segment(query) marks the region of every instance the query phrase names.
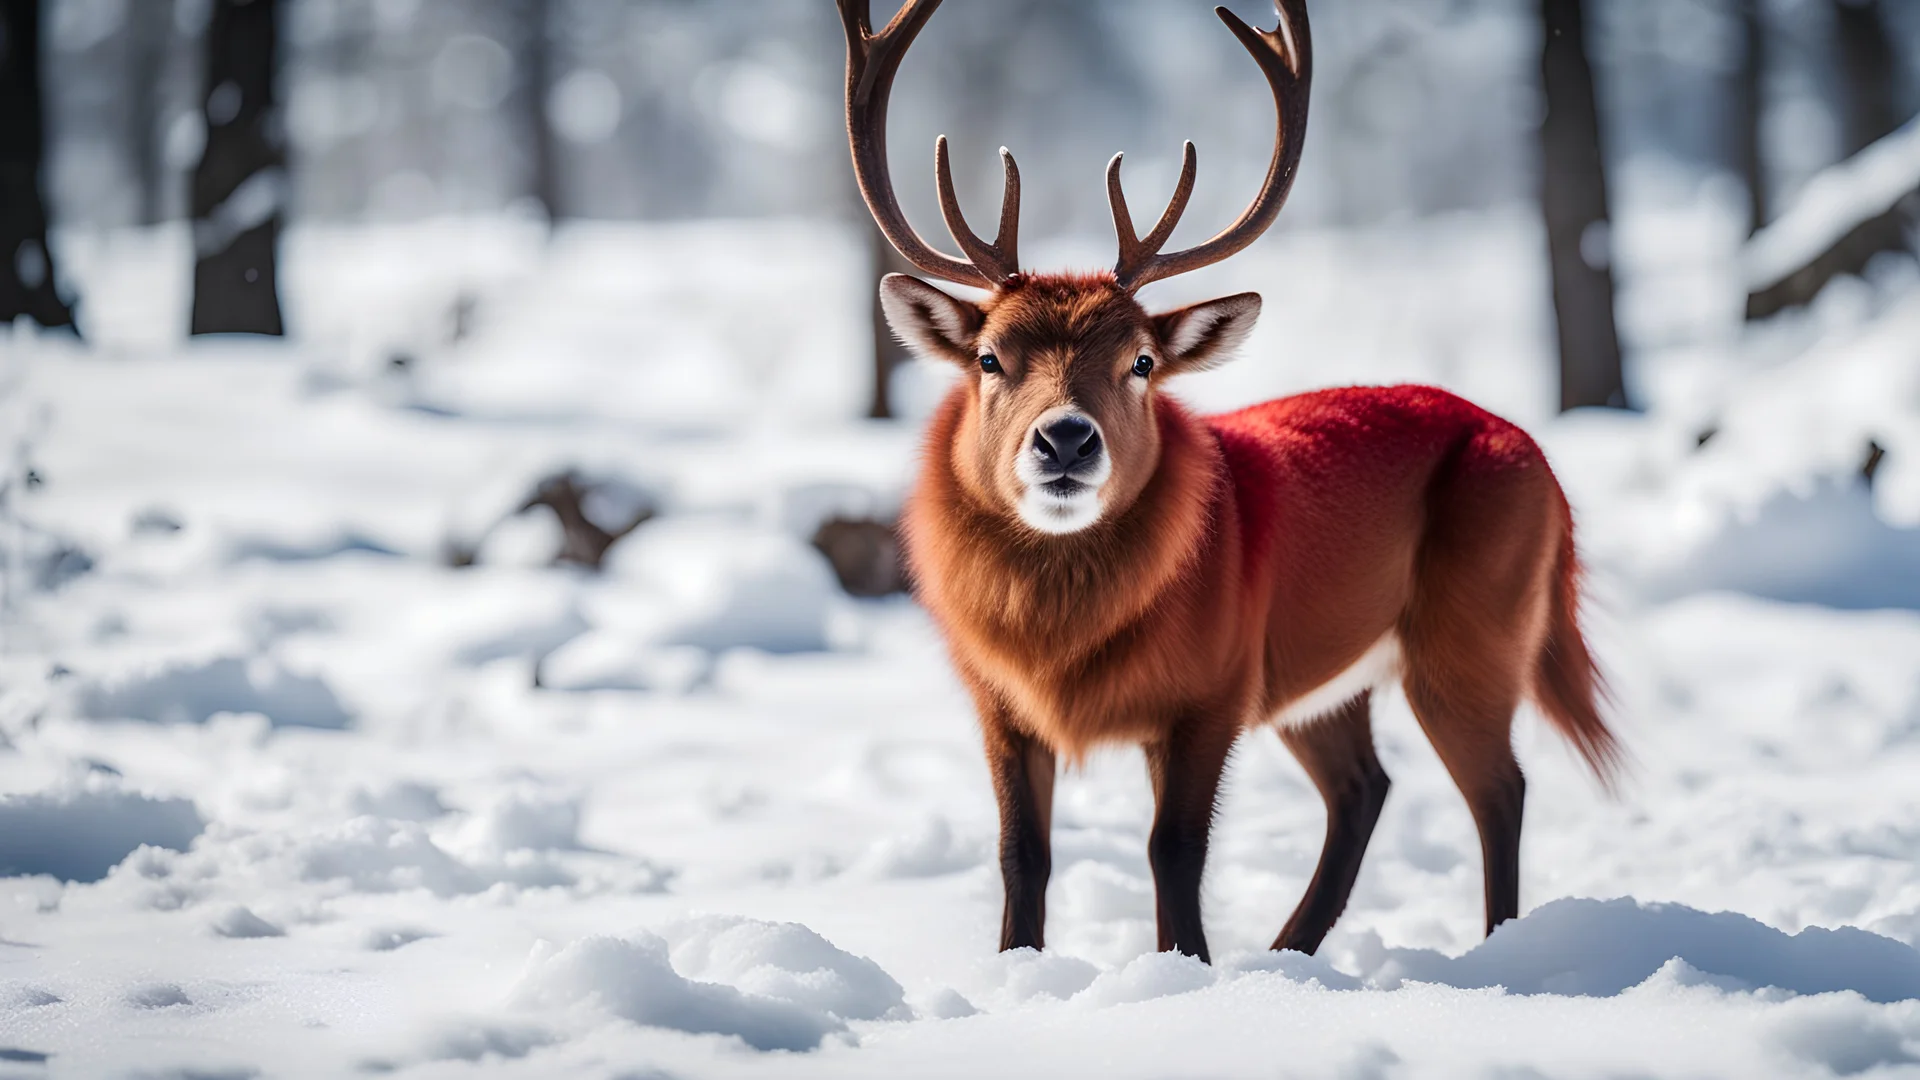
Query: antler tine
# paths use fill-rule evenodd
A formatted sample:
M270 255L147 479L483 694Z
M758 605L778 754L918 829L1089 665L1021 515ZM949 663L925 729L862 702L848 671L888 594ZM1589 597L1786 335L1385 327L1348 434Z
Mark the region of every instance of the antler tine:
M1121 252L1115 271L1116 279L1130 292L1148 283L1221 261L1249 245L1272 224L1289 195L1304 144L1312 73L1311 38L1305 0L1273 0L1279 23L1273 32L1255 30L1223 6L1214 10L1262 69L1274 94L1277 118L1274 154L1260 191L1239 218L1215 236L1191 248L1162 256L1157 250L1170 235L1191 190L1194 162L1190 143L1181 181L1167 212L1145 240L1135 240L1118 183L1118 157L1109 165L1108 182Z
M1139 270L1145 261L1151 259L1166 242L1187 207L1197 172L1197 156L1194 144L1187 140L1183 145L1183 166L1175 190L1161 216L1146 238L1141 239L1136 236L1120 179L1123 154L1117 154L1110 160L1107 170L1108 195L1119 240L1120 254L1115 273L1123 282Z
M1021 201L1021 190L1018 166L1009 150L1002 145L999 150L1003 166L1004 182L1001 209L1001 217L996 232L995 246L1002 254L1008 274L1017 274L1019 270L1017 254L1018 231Z
M1001 154L1005 176L1000 223L994 243L989 245L971 230L959 205L952 176L948 141L943 134L936 139L936 181L942 213L950 232L969 260L997 283L1017 274L1017 225L1020 195L1020 185L1017 167L1010 153L1003 146Z
M872 32L869 0L837 0L848 43L846 113L849 142L856 178L867 205L881 231L906 260L932 277L992 289L1006 276L992 260L978 264L957 259L933 249L915 231L905 217L892 186L886 150L886 117L891 84L905 53L941 0L908 0L883 30ZM1011 272L1014 233L1007 230L1003 206L1002 234L994 247L1003 246ZM979 243L962 225L954 234L969 255L975 255L968 242ZM1009 164L1009 189L1018 188ZM943 185L943 213L946 208L948 182ZM950 223L958 216L957 209L949 218ZM1017 212L1017 190L1013 200Z

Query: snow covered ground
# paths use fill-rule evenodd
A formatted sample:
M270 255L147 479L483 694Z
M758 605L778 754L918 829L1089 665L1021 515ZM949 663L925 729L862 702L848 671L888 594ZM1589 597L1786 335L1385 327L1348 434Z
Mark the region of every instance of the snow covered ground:
M1249 735L1234 760L1204 893L1217 966L1153 952L1145 779L1137 752L1108 752L1060 786L1047 954L998 955L994 809L969 710L925 618L909 601L845 599L805 538L827 513L889 513L913 466L915 424L859 422L866 281L851 237L805 225L576 228L544 250L526 229L453 223L294 235L285 276L296 343L178 342L187 259L181 235L73 237L66 262L88 295L89 345L19 333L0 345L0 430L14 483L0 518L0 1077L523 1076L1703 1077L1920 1075L1920 369L1920 294L1853 303L1794 330L1814 348L1760 370L1712 328L1640 374L1650 413L1553 418L1536 235L1525 215L1493 214L1366 234L1283 234L1183 290L1263 287L1269 314L1242 360L1185 388L1192 401L1221 407L1316 384L1416 379L1455 387L1535 430L1572 493L1594 569L1592 631L1619 691L1619 723L1638 764L1613 801L1530 716L1518 734L1530 781L1521 918L1479 943L1479 854L1465 810L1396 694L1378 703L1381 753L1395 784L1349 911L1319 957L1262 952L1310 876L1323 828L1319 799L1270 733ZM602 575L548 566L558 529L540 514L510 515L539 478L570 467L661 513L614 547ZM1738 314L1732 248L1697 279L1725 286L1704 308ZM1869 438L1888 451L1871 493L1856 477ZM924 408L940 379L918 371L901 397ZM1658 303L1623 299L1658 325Z

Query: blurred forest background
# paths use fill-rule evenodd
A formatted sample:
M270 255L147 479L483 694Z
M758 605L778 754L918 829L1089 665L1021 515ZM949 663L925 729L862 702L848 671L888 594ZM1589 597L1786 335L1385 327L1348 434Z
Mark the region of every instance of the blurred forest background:
M191 330L280 332L274 250L283 224L352 224L485 217L541 222L781 217L835 220L862 234L875 272L890 259L850 182L840 103L845 44L828 0L6 0L4 154L9 164L0 317L89 326L88 299L42 252L29 179L37 174L54 234L80 238L191 220L198 262ZM1834 275L1865 273L1910 249L1916 174L1864 185L1755 253L1744 238L1793 213L1810 181L1885 139L1920 107L1920 4L1885 0L1346 0L1313 9L1317 70L1306 164L1280 229L1366 229L1463 212L1524 206L1541 210L1561 337L1561 406L1632 403L1632 360L1719 334L1733 296L1693 294L1693 314L1670 315L1675 280L1653 265L1637 274L1614 221L1684 209L1728 280L1739 279L1750 320L1808 303ZM946 6L904 68L892 113L894 168L909 215L938 236L929 152L935 132L953 136L963 201L984 220L998 195L997 145L1013 147L1028 177L1024 232L1036 263L1104 264L1111 231L1098 177L1108 155L1125 148L1136 189L1170 187L1183 137L1200 146L1200 185L1176 243L1191 243L1234 215L1266 165L1271 105L1255 68L1200 7L1155 0L971 0ZM872 415L888 413L885 377L898 355L877 327Z
M1062 773L1047 956L994 959L998 827L972 706L911 587L894 530L951 365L905 363L874 312L877 278L894 264L855 187L843 123L846 40L834 0L0 0L0 944L0 1012L0 1073L73 1076L609 1075L1021 1075L1096 1061L1125 1075L1485 1075L1892 1075L1920 1048L1920 437L1920 0L1310 0L1316 68L1301 173L1275 229L1228 261L1145 287L1149 308L1258 289L1264 312L1237 361L1171 383L1180 401L1213 412L1333 384L1439 385L1523 426L1544 450L1576 513L1590 633L1639 768L1620 800L1604 799L1539 723L1519 731L1529 779L1526 915L1480 953L1481 849L1455 787L1396 690L1371 698L1392 795L1345 920L1320 957L1172 965L1157 957L1144 762L1131 748ZM1173 246L1196 244L1235 218L1262 182L1275 125L1268 84L1204 0L947 0L904 59L890 109L891 171L908 218L943 248L932 147L944 131L974 227L996 217L1004 144L1023 170L1022 252L1033 269L1108 268L1117 254L1102 172L1119 150L1133 207L1162 207L1191 138L1199 180ZM1259 949L1313 872L1324 818L1311 782L1274 738L1241 741L1208 864L1208 925L1223 959ZM1249 24L1275 25L1267 0L1230 0Z

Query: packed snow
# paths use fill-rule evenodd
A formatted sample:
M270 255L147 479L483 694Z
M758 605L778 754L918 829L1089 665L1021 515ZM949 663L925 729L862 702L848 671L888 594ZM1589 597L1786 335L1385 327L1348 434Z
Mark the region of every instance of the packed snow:
M1419 380L1453 387L1535 431L1572 495L1592 569L1589 621L1635 766L1615 799L1529 714L1516 736L1530 778L1521 917L1481 942L1479 849L1463 805L1396 692L1378 697L1376 730L1393 789L1348 911L1318 957L1264 951L1313 871L1324 820L1314 789L1269 732L1249 733L1232 764L1203 895L1216 965L1155 951L1140 754L1113 749L1060 782L1047 952L999 953L995 811L970 709L927 618L908 598L849 599L808 539L828 516L891 515L912 476L917 422L861 422L868 282L855 235L815 225L573 226L553 239L498 221L293 232L286 247L290 342L179 341L187 244L179 231L68 237L65 263L85 288L88 344L17 328L0 347L0 428L10 477L0 513L0 1077L519 1076L1708 1077L1920 1076L1920 374L1912 296L1824 322L1797 359L1748 366L1728 325L1686 380L1643 370L1649 412L1554 415L1538 228L1518 210L1346 233L1286 232L1159 299L1260 287L1268 312L1241 360L1178 389L1206 408L1343 382ZM594 488L596 521L646 520L610 550L600 572L552 564L561 534L545 508L520 512L540 479L570 471ZM899 388L907 411L925 411L944 375L916 368ZM1741 290L1731 241L1714 264L1733 315ZM1870 490L1858 473L1870 439L1887 452Z

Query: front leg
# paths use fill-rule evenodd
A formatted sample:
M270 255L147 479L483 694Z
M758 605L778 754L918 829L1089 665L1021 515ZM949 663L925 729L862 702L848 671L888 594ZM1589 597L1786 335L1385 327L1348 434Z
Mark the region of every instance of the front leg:
M993 778L1000 819L1000 858L1005 894L1000 949L1044 948L1045 901L1050 871L1050 822L1056 767L1053 750L1016 727L1006 709L983 693L979 695L988 764Z
M1238 725L1195 718L1178 722L1164 738L1144 746L1157 807L1147 850L1155 886L1158 949L1162 951L1177 950L1210 963L1201 917L1201 885L1216 797L1227 757L1238 734Z

